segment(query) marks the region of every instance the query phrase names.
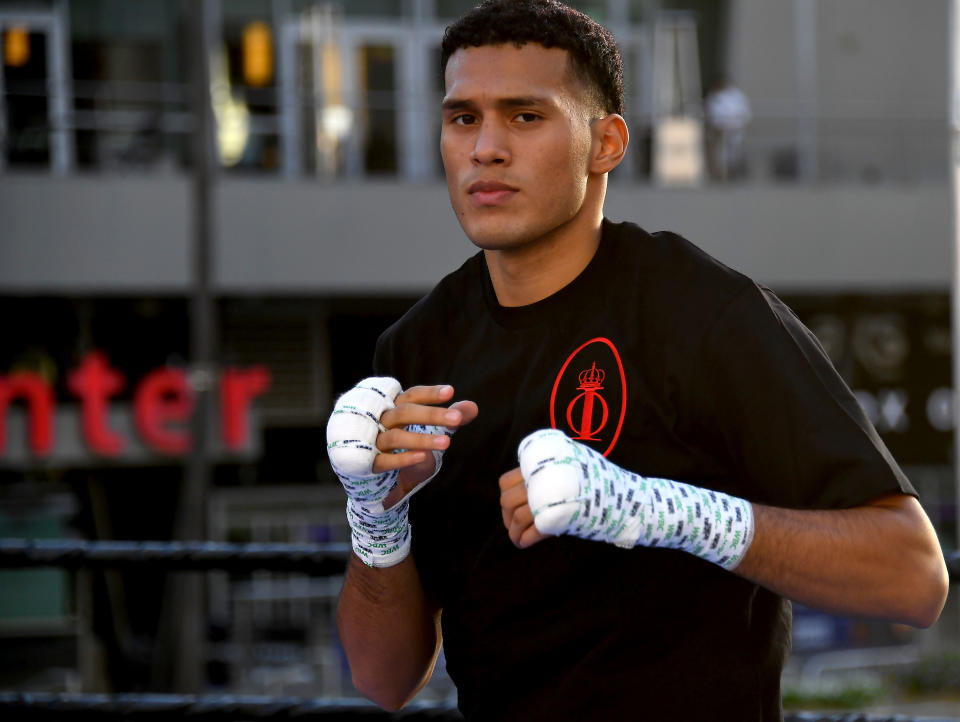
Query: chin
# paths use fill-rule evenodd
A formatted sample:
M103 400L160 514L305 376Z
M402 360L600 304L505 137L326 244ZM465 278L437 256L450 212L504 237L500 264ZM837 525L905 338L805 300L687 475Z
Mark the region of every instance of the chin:
M526 237L504 233L502 234L481 233L477 234L466 233L474 245L483 250L497 251L513 249L522 246L526 243Z
M516 224L507 223L499 224L484 223L461 223L462 227L465 233L474 245L484 250L506 250L524 245L529 239L529 234L526 229Z

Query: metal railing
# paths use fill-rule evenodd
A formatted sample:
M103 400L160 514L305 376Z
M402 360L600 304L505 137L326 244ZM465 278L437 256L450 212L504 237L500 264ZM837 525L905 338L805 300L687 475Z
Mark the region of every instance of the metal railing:
M464 719L455 708L411 706L398 713L386 712L370 704L336 700L237 696L153 695L71 695L0 693L0 711L14 716L9 718L25 722L43 722L66 719L101 720L122 720L132 722L157 722L183 718L192 722L225 722L229 720L269 720L276 722L291 720L302 722L364 719L369 720L401 720L407 722L451 722ZM783 722L914 722L915 718L898 715L870 715L854 713L787 712ZM948 718L922 717L923 722L954 722Z
M367 719L420 721L463 719L453 707L414 704L400 713L388 713L363 700L298 697L282 697L224 694L198 695L168 694L98 694L40 693L9 691L0 693L0 718L40 722L63 719L145 721L188 719L195 722L238 720L326 720L363 718ZM350 552L348 543L308 544L236 544L215 542L113 541L0 539L0 568L13 569L55 567L71 570L143 568L183 571L213 571L248 572L257 570L294 571L321 576L342 575ZM905 716L874 716L857 713L825 714L806 712L788 712L784 722L913 722ZM951 584L960 583L960 551L947 557ZM929 722L936 722L936 718L923 718Z

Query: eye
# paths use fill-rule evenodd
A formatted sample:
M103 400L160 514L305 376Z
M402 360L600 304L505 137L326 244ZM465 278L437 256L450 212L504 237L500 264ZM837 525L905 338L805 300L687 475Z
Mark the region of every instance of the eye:
M529 112L521 112L514 118L524 124L534 122L540 119L540 116L535 113Z
M470 114L463 113L455 116L451 118L450 122L454 124L461 125L471 125L475 124L477 120L475 116Z

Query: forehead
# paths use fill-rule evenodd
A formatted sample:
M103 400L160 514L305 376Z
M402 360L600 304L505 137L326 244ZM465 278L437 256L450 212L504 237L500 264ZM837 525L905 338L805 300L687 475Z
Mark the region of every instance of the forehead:
M447 98L472 99L482 96L501 97L535 94L539 96L550 95L572 95L572 75L567 51L559 48L546 48L538 44L528 43L519 47L513 44L460 48L449 58L444 75Z

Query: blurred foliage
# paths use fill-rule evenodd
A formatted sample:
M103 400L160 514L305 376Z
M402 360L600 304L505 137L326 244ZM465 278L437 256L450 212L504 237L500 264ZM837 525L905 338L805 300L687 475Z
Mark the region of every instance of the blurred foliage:
M785 685L782 691L782 703L784 709L819 709L850 710L861 709L880 700L885 694L884 687L872 679L854 679L834 682L813 687L798 685Z
M915 664L909 665L889 675L847 677L843 676L825 680L815 685L784 681L782 696L783 708L789 710L861 710L877 703L896 700L937 699L952 699L960 697L960 650L942 650L926 656Z
M905 693L913 695L940 694L960 694L960 651L954 650L945 650L926 657L916 664L898 674L896 681Z

